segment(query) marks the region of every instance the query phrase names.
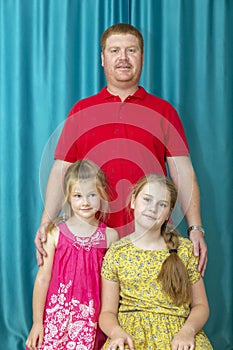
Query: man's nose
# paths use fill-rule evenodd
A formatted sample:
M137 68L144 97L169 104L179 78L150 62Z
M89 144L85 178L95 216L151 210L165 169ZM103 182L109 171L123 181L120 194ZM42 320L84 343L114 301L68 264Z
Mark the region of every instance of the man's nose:
M122 49L121 52L120 50L121 56L120 55L121 59L123 59L127 60L128 59L127 50L126 49Z

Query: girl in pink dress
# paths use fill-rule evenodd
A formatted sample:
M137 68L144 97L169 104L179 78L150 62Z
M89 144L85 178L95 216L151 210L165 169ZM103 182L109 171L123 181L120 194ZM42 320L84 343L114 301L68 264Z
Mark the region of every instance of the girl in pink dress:
M53 225L48 228L47 242L45 244L47 255L44 260L44 264L39 268L35 282L33 294L33 325L26 342L27 349L61 350L65 349L72 350L100 350L106 338L97 325L100 308L100 273L103 257L110 244L118 239L118 234L115 230L108 227L102 222L108 210L107 186L104 174L95 164L86 160L73 163L66 173L64 181L64 191L66 207L69 211L68 220Z

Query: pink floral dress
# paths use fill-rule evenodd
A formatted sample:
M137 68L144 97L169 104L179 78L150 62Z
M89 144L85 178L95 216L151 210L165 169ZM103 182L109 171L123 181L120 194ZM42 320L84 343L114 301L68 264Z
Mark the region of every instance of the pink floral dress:
M76 350L100 350L105 340L105 337L97 325L100 308L100 288L101 278L100 274L102 263L106 250L106 225L100 222L98 227L94 233L89 237L81 237L73 235L68 228L65 221L58 225L60 230L58 244L55 254L51 281L47 296L44 318L44 339L42 349L47 350L59 350L63 349Z

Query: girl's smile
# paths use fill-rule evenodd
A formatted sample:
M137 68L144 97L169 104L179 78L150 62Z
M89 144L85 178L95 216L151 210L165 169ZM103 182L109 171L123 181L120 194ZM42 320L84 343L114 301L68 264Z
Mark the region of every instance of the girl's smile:
M153 228L159 229L165 221L169 219L170 213L170 194L166 187L156 182L147 183L143 188L136 198L132 197L131 206L134 210L135 224L143 227L149 230Z
M83 180L78 182L78 184L73 185L71 192L70 199L70 204L75 216L78 218L86 220L91 219L95 216L96 213L100 210L101 204L101 199L97 189L94 182L92 181L87 181Z

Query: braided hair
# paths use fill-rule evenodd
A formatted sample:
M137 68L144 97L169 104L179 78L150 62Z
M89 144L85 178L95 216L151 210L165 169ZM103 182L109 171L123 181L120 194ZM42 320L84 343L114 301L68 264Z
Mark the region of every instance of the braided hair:
M179 234L169 222L165 221L161 228L161 234L163 237L170 254L168 256L163 263L160 271L157 278L161 283L163 291L172 299L174 303L178 306L184 303L190 303L191 299L191 286L189 280L187 269L177 253L179 245ZM177 190L172 180L160 174L150 174L143 177L134 185L133 189L132 194L136 198L146 184L154 182L161 184L161 186L165 186L169 192L170 196L170 210L172 211L175 205L177 198Z

